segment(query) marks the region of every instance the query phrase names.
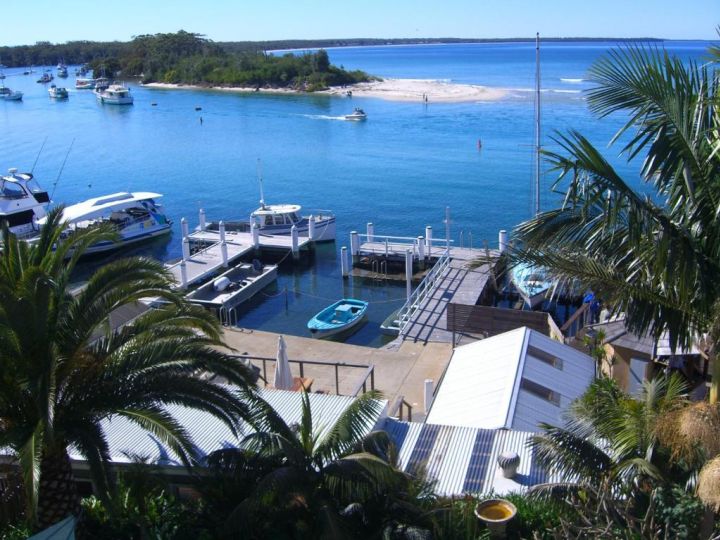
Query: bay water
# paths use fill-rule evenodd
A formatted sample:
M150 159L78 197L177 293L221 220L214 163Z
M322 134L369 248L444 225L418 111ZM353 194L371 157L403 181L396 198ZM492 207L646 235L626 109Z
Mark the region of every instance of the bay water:
M494 43L340 48L328 50L332 63L383 77L432 79L509 88L509 98L495 102L449 103L396 102L370 98L311 95L242 94L208 90L157 90L130 82L136 103L129 108L98 104L92 92L74 89L75 77L53 81L70 89L70 99L61 102L49 99L46 86L35 82L44 68L23 76L25 69L6 69L5 86L25 92L23 102L0 102L0 169L32 170L41 184L52 193L53 202L70 203L119 191L154 191L164 194L162 201L174 224L172 237L126 251L171 260L181 256L179 218L186 217L194 228L201 207L211 220L245 219L258 205L257 161L261 160L266 202L302 204L305 208L331 209L337 214L338 242L319 246L312 258L298 264L283 263L277 284L241 308L240 327L309 336L304 325L313 314L340 297L350 296L370 301L368 322L346 342L377 346L385 342L377 330L385 317L404 302L405 284L340 278L339 253L353 229L364 233L366 222L373 222L377 234L418 237L431 224L437 237L444 236L445 206L450 207L452 239L480 248L486 240L494 248L499 229L509 229L532 214L534 43ZM582 93L588 87L587 68L616 44L607 42L542 44L542 146L552 150L554 133L577 129L602 149L622 123L622 118L597 119L589 114ZM685 58L702 59L708 42L667 42L658 45ZM606 157L631 181L636 183L639 164L628 164L615 147L606 150ZM541 202L547 208L558 200L550 189L555 177L551 171L543 171ZM346 122L342 117L360 106L369 114L366 122Z

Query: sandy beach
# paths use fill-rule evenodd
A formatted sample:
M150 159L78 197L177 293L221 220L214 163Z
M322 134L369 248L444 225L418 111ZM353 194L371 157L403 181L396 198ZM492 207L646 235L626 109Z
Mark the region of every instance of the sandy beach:
M345 96L349 90L355 97L371 97L394 101L447 103L489 101L495 101L503 99L509 95L508 89L462 84L458 84L429 79L387 79L379 81L350 85L346 87L335 87L315 93L321 94ZM163 89L190 89L213 90L230 92L251 93L256 92L255 87L220 87L159 83L147 83L144 87ZM297 90L282 88L262 88L257 92L277 94L294 94L301 92Z

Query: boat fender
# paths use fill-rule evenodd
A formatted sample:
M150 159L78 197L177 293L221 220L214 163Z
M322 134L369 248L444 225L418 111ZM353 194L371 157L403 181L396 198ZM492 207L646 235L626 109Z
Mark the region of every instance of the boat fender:
M225 290L231 283L230 279L228 277L224 276L217 279L213 282L213 286L214 290L220 292Z

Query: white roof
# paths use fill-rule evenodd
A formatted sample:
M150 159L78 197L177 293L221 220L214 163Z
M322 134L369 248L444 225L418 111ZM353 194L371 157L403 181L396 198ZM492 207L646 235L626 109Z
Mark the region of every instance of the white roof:
M521 328L456 348L439 387L427 418L426 423L490 429L503 427L527 431L538 431L540 422L562 425L562 413L572 401L581 395L592 380L595 372L594 361L587 355L526 327Z
M266 205L263 207L259 208L252 213L253 216L269 215L282 214L287 214L301 211L301 205L283 204L277 204L275 205Z
M163 465L181 465L178 456L149 432L123 417L112 417L102 422L102 426L110 451L111 460L116 463L126 463L131 461L127 454L134 454L149 458L151 462ZM248 425L242 424L242 432L238 440L225 424L208 413L177 405L170 405L165 408L187 431L192 438L200 455L205 456L216 450L238 447L241 439L253 431ZM309 398L315 435L319 435L334 425L342 413L355 401L356 397L309 393ZM260 396L269 403L288 425L301 422L301 393L270 389L259 389ZM69 448L71 459L79 461L85 460L75 448ZM370 421L365 427L369 433L383 416L381 412L378 418ZM380 402L386 407L388 403L384 400Z
M138 205L137 203L150 199L156 199L162 197L161 194L150 192L120 192L100 197L94 198L72 205L66 207L63 212L63 220L70 223L83 220L87 220L109 215L113 211L120 210Z

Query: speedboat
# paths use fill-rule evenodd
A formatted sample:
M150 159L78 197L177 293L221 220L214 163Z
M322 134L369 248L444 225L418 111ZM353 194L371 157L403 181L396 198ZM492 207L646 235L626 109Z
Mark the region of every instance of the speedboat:
M69 96L67 89L63 87L58 87L54 84L48 89L49 97L56 99L67 99Z
M11 101L17 101L22 100L23 94L21 91L14 91L9 88L2 86L0 89L0 100Z
M76 78L75 89L94 89L96 86L96 80L91 78Z
M367 115L363 109L356 107L352 113L344 116L345 120L358 121L367 119Z
M36 181L31 173L18 173L17 168L10 168L7 175L0 176L0 222L7 221L10 232L21 238L25 238L37 234L39 227L39 223L46 215L46 208L50 200L48 193Z
M96 84L95 93L96 97L102 104L129 105L133 104L134 99L130 93L130 89L120 84L114 84L110 85L105 88L102 88Z
M0 71L0 80L5 79L6 77L4 73Z
M164 213L160 204L156 203L156 199L161 198L162 194L147 192L121 192L101 197L93 198L77 204L65 207L62 217L68 227L64 232L62 238L68 238L77 231L108 224L120 235L119 241L103 241L92 245L86 250L87 254L99 253L115 249L170 233L171 229L171 222ZM46 220L40 220L40 226L44 225Z
M368 303L364 301L355 299L342 299L327 307L310 319L307 326L313 337L320 338L332 336L356 327L363 319L367 311Z
M62 63L58 65L57 70L57 76L60 78L67 78L68 76L68 72L67 67L63 64Z
M518 263L512 270L510 276L513 284L518 293L523 299L525 304L529 309L533 309L545 300L554 284L553 280L545 268L523 263Z
M52 74L50 73L45 72L41 77L41 78L37 80L37 83L43 83L43 84L51 82L54 78Z
M277 279L277 265L264 265L257 260L252 264L242 264L228 270L212 281L200 286L185 297L191 302L212 309L217 310L236 306L252 297Z

